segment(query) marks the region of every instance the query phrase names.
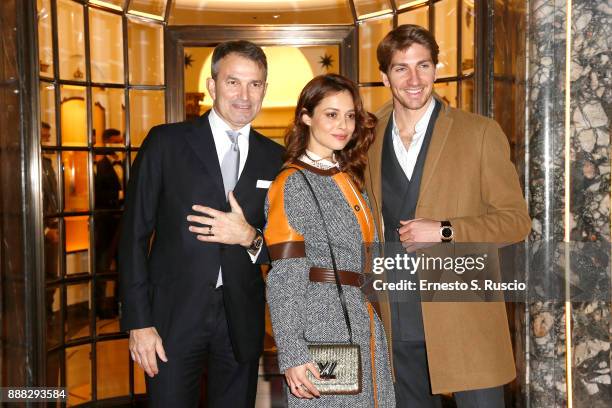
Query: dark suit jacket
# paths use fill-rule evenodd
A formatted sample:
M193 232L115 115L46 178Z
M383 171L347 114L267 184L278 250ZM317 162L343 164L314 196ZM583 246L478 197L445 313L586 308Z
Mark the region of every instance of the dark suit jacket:
M224 303L234 352L238 361L247 361L258 358L263 348L264 322L264 283L259 266L252 263L244 247L200 242L188 229L187 215L193 214L192 205L200 204L224 211L230 210L224 192L220 167L207 113L194 121L157 126L150 131L139 152L133 167L127 191L119 252L120 284L122 304L121 329L126 330L155 326L162 338L167 353L181 353L199 340L193 337L194 330L205 321L208 302L215 287L220 265L223 271ZM256 188L257 180L273 180L281 167L283 147L251 129L247 161L234 191L248 222L256 228L263 228L265 222L263 210L267 189ZM267 252L262 251L257 262L267 262Z

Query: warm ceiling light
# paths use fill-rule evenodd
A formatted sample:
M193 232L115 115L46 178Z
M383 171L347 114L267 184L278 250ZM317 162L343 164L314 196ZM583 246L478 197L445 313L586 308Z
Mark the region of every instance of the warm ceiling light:
M340 3L349 3L336 0L293 0L289 1L269 0L173 0L173 7L185 10L189 9L194 10L225 11L265 11L275 13L285 11L324 9L335 8Z
M427 3L429 1L427 0L414 0L416 1L412 1L399 6L398 10L400 10L411 7Z
M153 19L159 21L164 21L164 18L160 16L148 13L135 10L129 10L128 13L129 14L136 16L143 17L149 19Z
M111 3L109 3L103 0L89 0L90 5L91 4L100 6L112 9L119 11L123 11L121 6L116 5Z
M387 14L391 13L391 11L390 9L386 9L384 10L383 10L366 14L358 16L358 20L362 20L375 18Z

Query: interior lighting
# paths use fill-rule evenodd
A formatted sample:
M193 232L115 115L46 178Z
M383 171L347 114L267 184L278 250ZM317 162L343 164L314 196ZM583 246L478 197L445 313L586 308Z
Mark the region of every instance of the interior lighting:
M428 0L416 0L400 5L397 10L401 10L423 4L428 3Z
M121 6L119 6L115 4L109 3L103 0L89 0L90 5L91 4L100 6L112 9L119 11L123 11Z

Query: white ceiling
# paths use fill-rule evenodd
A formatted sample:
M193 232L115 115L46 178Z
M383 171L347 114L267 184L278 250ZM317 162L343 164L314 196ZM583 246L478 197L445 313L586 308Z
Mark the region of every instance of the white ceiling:
M222 11L294 11L312 9L321 9L341 7L346 7L347 0L291 0L287 1L269 0L174 0L175 8L199 10Z

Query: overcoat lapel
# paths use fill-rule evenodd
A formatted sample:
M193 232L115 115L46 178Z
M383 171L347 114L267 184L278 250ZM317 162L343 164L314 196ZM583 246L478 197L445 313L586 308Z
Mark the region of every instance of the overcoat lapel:
M429 147L428 149L419 192L419 201L431 182L433 175L436 174L436 170L435 170L447 140L453 121L453 119L448 116L448 108L439 99L438 102L443 104L442 105L440 112L436 121Z

